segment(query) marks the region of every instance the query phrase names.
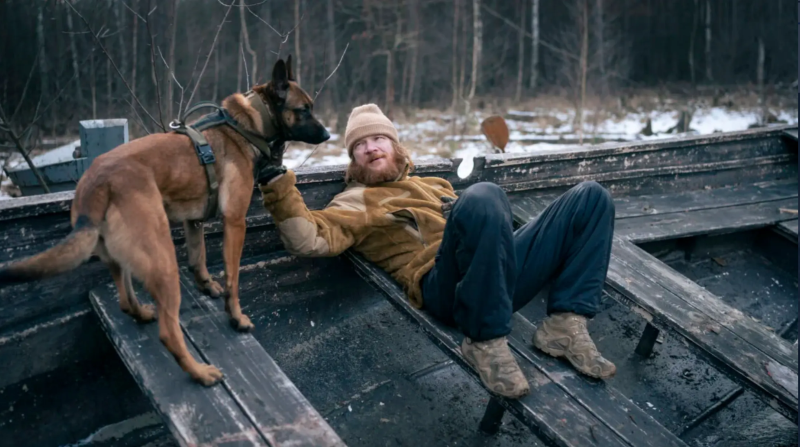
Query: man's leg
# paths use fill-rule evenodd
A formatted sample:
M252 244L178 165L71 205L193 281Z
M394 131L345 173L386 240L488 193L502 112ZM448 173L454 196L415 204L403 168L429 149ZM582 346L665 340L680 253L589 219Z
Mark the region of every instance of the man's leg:
M548 317L538 328L534 337L535 346L546 353L558 357L564 356L580 371L593 377L608 378L616 372L615 366L599 354L586 329L586 319L594 316L599 311L599 301L608 269L614 225L614 206L609 193L596 182L583 182L556 199L539 217L520 228L514 235L518 272L512 310L517 311L529 302L547 282L552 281L547 308Z
M529 385L509 349L505 337L510 331L510 321L512 313L512 298L516 281L516 267L511 209L504 192L495 184L479 183L466 189L453 206L433 268L424 278L422 283L424 308L443 322L457 325L466 336L461 348L465 357L479 373L483 382L490 390L508 397L519 397L529 392Z

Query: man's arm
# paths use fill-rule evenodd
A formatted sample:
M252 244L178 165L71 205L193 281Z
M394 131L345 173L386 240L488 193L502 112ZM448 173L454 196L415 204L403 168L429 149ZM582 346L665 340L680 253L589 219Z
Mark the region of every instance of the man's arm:
M295 173L274 167L275 170L259 176L259 188L262 193L262 205L269 211L275 221L286 249L291 254L307 257L323 257L339 255L354 244L363 234L365 229L366 213L363 206L337 206L336 200L325 209L312 211L308 210L299 191L295 186L296 178Z

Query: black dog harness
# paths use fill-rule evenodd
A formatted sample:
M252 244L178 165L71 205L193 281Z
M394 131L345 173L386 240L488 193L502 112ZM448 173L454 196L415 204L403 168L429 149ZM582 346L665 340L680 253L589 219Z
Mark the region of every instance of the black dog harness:
M208 199L205 207L203 221L218 216L218 196L219 184L216 177L214 166L216 159L212 149L201 132L207 129L223 125L227 125L241 135L261 153L262 157L269 159L275 143L281 140L280 136L269 139L243 128L230 114L227 109L210 102L201 102L188 109L181 118L170 123L170 128L176 132L188 136L194 145L200 163L205 169L209 191ZM264 123L271 119L271 115L259 95L249 91L246 96L250 101L250 103L260 114ZM213 108L217 110L203 116L194 123L187 126L184 122L187 116L201 108Z

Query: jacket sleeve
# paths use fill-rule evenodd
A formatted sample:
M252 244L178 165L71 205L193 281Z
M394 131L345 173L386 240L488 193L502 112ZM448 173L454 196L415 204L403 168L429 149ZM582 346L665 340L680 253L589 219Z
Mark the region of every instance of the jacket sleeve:
M286 249L291 254L304 257L330 257L339 255L362 238L364 232L367 215L363 203L363 195L360 203L356 200L342 201L338 196L323 210L308 210L299 191L295 186L296 177L293 171L288 172L266 185L260 185L263 206L272 215Z

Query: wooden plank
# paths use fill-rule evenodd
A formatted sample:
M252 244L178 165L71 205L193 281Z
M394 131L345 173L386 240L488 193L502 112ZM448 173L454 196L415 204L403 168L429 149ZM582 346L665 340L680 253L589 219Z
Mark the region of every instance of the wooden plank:
M512 168L507 172L500 172L495 176L484 176L482 180L498 183L503 189L509 192L574 185L584 181L592 180L600 182L639 179L657 176L671 176L709 172L745 169L752 181L763 178L761 173L770 170L773 165L779 165L796 161L796 155L785 153L752 158L723 160L707 163L695 163L660 166L637 169L605 169L593 172L576 168L574 173L566 175L546 175L538 176L534 168L520 168L524 172L524 178L520 178L523 174L515 175Z
M796 143L798 140L798 131L797 127L792 129L787 129L783 131L783 135L795 141Z
M228 314L223 311L223 300L213 300L196 290L192 276L183 268L181 274L181 291L182 297L180 319L187 338L202 354L204 359L218 367L225 375L224 386L252 421L260 433L273 445L312 446L345 446L340 438L301 393L264 349L252 334L239 333L230 326Z
M627 195L614 198L616 219L624 219L649 215L693 211L749 204L798 197L798 183L796 179L787 181L776 181L719 188L672 192L654 195Z
M737 379L746 385L775 409L796 422L798 398L770 377L765 365L776 360L764 352L782 349L777 341L769 342L770 347L756 346L739 334L741 326L731 328L735 321L718 315L711 316L706 313L711 301L719 299L712 295L704 296L705 304L691 296L679 296L669 289L674 287L661 284L650 263L644 264L630 253L641 249L615 235L607 281L609 285L630 300L628 304L644 310L655 319L693 343L721 365Z
M730 207L675 213L667 213L616 220L615 225L615 233L620 235L633 242L640 243L700 235L718 234L749 230L772 225L791 219L797 216L781 212L779 208L786 208L797 209L798 198L791 198Z
M107 334L129 371L160 414L179 445L184 446L210 445L261 446L269 445L238 406L235 400L223 385L206 388L193 382L181 369L159 340L157 324L139 325L119 310L118 295L113 284L91 290L90 298ZM190 353L197 359L203 359L192 343L186 343ZM217 334L208 334L210 340Z
M139 325L119 310L116 289L110 285L91 290L92 302L109 336L127 367L164 419L176 439L182 445L251 445L344 446L343 442L302 395L252 335L237 333L230 325L220 302L214 302L187 286L191 280L184 270L181 274L182 298L180 319L189 350L196 359L213 364L226 374L221 384L208 388L195 383L180 368L159 340L157 324Z
M588 411L603 422L628 443L634 446L686 446L684 442L664 427L649 414L640 408L617 390L602 380L589 379L577 373L571 365L564 361L556 361L551 357L531 347L533 337L536 327L522 315L517 313L512 316L513 326L512 332L508 337L510 345L522 358L530 363L577 401Z
M786 237L790 240L796 243L798 242L798 219L793 219L793 220L781 222L776 227L776 231Z
M514 348L518 361L532 388L530 394L520 399L498 399L501 404L524 423L539 437L552 445L563 446L608 445L648 445L630 443L625 436L640 436L641 432L628 424L619 428L622 433L616 431L619 427L610 427L604 420L587 410L584 403L568 393L564 384L572 382L564 376L559 384L527 359L536 357L519 341L528 335L518 330ZM384 295L396 307L413 321L420 325L430 339L474 379L480 383L479 376L461 355L460 344L463 337L455 328L445 326L424 312L412 306L399 286L388 274L353 251L348 251L345 256L352 261L358 273ZM586 390L582 390L581 397L591 396ZM551 369L549 373L555 375L555 369Z
M616 219L622 219L660 214L693 211L756 203L798 197L798 185L796 179L790 180L763 182L752 184L706 189L693 190L663 193L659 194L617 195L613 197ZM520 202L521 207L530 207L532 202L537 210L542 210L570 188L566 187L542 192L534 191L528 191L509 194L510 203Z
M762 324L745 315L739 310L729 306L723 301L703 287L684 276L634 244L617 237L612 250L616 257L629 268L635 269L643 275L686 302L694 309L706 316L709 320L729 329L751 345L752 349L758 350L773 359L797 372L798 352L789 342Z

